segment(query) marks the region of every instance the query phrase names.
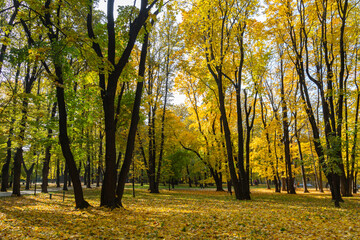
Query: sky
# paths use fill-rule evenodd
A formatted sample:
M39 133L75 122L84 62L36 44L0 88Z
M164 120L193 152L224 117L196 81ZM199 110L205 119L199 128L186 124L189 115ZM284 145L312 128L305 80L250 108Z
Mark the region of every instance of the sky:
M186 96L177 92L173 92L173 97L171 101L173 103L178 105L180 104L184 104ZM116 10L119 5L125 6L128 5L132 5L134 4L134 0L115 0L114 11L114 17L116 17L117 12ZM99 9L106 13L107 9L107 1L105 0L100 0L99 2L98 9ZM136 0L138 6L139 5L141 1L140 0Z
M131 7L134 3L134 0L115 0L114 5L114 14L115 18L117 14L116 8L121 5L122 6L131 5ZM106 13L107 5L107 1L105 0L100 0L98 8ZM141 1L140 0L136 0L138 8L141 5L139 5Z

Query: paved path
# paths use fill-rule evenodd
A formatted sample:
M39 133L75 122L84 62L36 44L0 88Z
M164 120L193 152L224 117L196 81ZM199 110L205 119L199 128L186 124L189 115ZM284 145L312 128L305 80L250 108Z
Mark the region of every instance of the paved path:
M7 197L12 196L12 190L10 189L6 192L0 192L0 197ZM30 190L22 190L20 191L21 195L29 195L34 194L34 189ZM62 187L60 188L48 188L48 192L50 193L51 192L57 192L62 191ZM41 193L41 187L39 186L36 191L36 193Z

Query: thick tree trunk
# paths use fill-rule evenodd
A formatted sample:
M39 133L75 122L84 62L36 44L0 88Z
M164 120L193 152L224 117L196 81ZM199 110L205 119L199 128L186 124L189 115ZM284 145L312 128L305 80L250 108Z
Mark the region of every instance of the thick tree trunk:
M107 31L108 37L107 54L107 58L114 68L114 70L109 74L108 78L102 73L103 69L99 67L99 85L101 88L101 95L103 102L103 107L105 118L105 140L106 144L105 153L105 169L103 183L101 193L101 199L100 206L117 207L120 202L122 195L116 197L115 193L116 187L116 177L117 175L115 170L116 158L115 131L116 133L114 104L115 96L119 78L128 61L139 32L143 26L148 17L148 13L152 7L156 4L157 0L154 1L149 5L147 0L142 0L139 13L135 19L131 22L128 42L118 62L115 64L116 47L114 15L114 0L107 0ZM92 23L92 1L89 5L89 12L87 16L87 24L88 36L95 41L93 41L92 47L99 58L104 58L100 45L96 41L96 37L93 30ZM119 176L119 181L124 177L124 185L127 176ZM124 170L126 175L128 171ZM131 158L129 159L131 163Z

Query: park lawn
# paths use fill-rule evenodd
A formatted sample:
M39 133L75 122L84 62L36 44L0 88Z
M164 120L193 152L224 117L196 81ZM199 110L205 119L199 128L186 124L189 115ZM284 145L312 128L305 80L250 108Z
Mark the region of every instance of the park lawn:
M6 197L0 198L0 239L301 239L360 239L360 195L350 198L346 198L340 209L334 208L329 194L321 194L317 193L289 195L282 193L275 194L269 189L252 189L252 201L237 201L226 192L215 192L211 190L164 190L159 194L150 194L144 189L137 189L133 199L131 190L126 190L123 202L126 209L116 209L112 210L99 207L99 189L84 189L85 197L93 207L83 210L74 209L74 199L70 192L66 193L65 202L61 192L55 193L50 200L49 194L26 195L19 198L13 197Z

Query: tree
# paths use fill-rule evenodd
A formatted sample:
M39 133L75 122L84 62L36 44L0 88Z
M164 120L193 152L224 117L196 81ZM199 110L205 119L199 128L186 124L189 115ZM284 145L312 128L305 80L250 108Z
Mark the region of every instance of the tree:
M14 9L11 15L10 16L10 20L9 18L6 28L5 26L5 30L2 29L4 32L5 33L1 40L2 40L2 43L0 51L0 74L1 74L4 61L7 48L9 44L9 40L10 34L14 26L15 21L18 13L19 12L20 2L17 0L13 0L13 6L4 6L4 8L0 13L9 11L13 9Z
M140 10L137 15L130 24L126 46L123 50L120 56L116 57L116 40L114 16L114 0L107 1L107 35L108 39L107 46L107 56L106 60L108 65L108 71L105 75L104 68L106 66L100 66L99 70L99 85L101 89L101 95L105 120L105 141L106 145L105 152L105 171L101 194L101 206L116 207L121 204L121 195L119 200L116 196L115 192L116 186L116 171L115 173L116 160L115 129L116 131L115 120L115 97L119 78L125 67L128 61L138 35L140 31L147 19L152 8L157 2L156 0L149 4L147 0L142 0ZM93 2L91 1L89 5L89 11L87 17L87 25L88 35L92 42L92 47L98 58L105 60L101 47L97 41L97 37L93 29ZM127 162L122 173L126 175L119 178L126 178L128 171ZM117 57L118 61L116 62Z

